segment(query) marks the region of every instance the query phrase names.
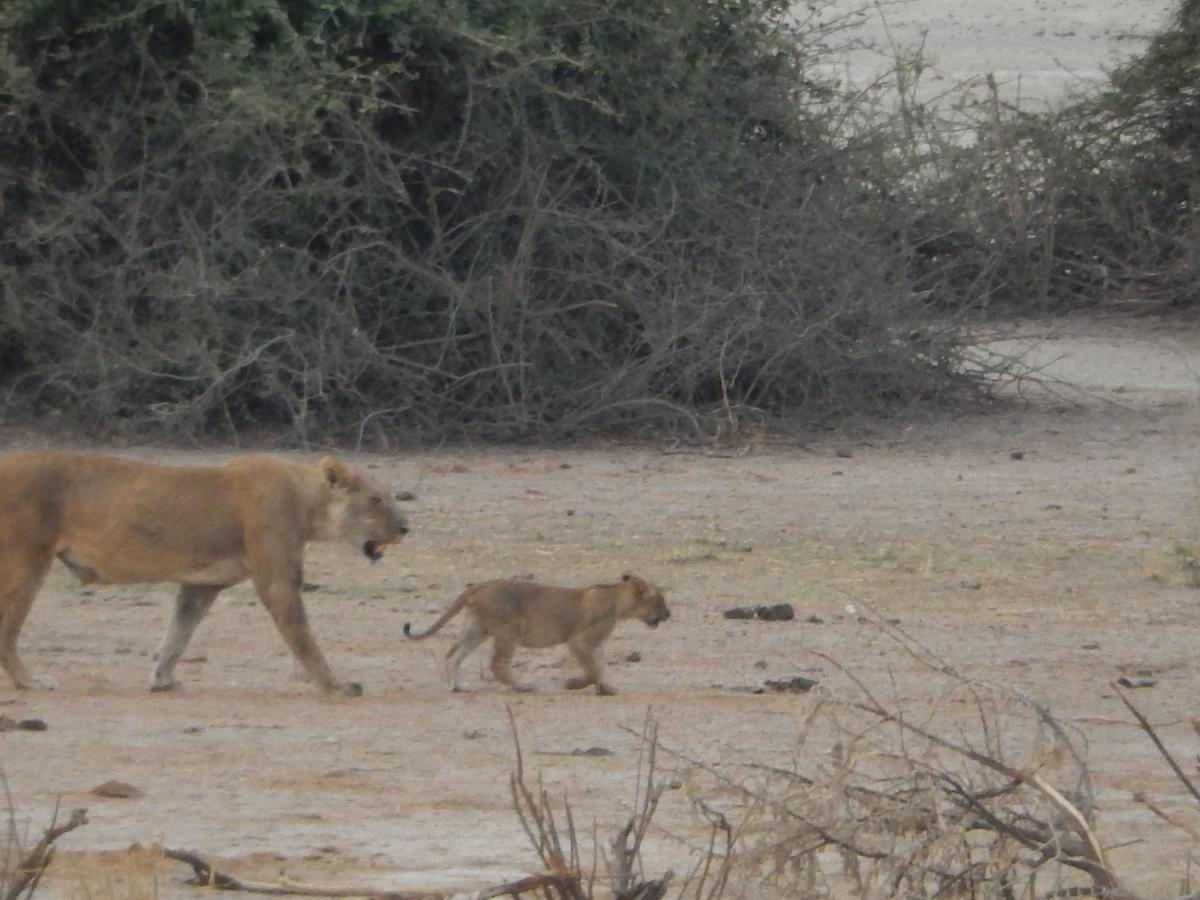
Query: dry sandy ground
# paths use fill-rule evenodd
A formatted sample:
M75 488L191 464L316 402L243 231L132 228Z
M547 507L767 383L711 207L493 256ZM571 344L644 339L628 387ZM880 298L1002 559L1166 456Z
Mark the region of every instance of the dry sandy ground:
M841 74L852 84L864 87L889 68L894 57L891 47L922 48L929 68L922 76L921 96L928 98L953 90L956 86L993 73L1004 98L1030 108L1062 99L1067 92L1097 85L1117 63L1144 50L1150 36L1165 25L1178 4L1173 0L1026 0L888 0L868 6L858 0L834 0L827 8L813 2L806 7L846 16L866 8L861 28L845 34L874 43L874 51L861 50L848 54ZM795 7L802 16L807 4L799 3Z
M1188 722L1198 714L1197 591L1188 585L1178 555L1197 543L1200 337L1193 327L1123 322L1042 325L996 347L1027 350L1044 369L1048 387L1022 386L1028 402L1003 410L816 438L801 446L754 446L737 456L706 456L618 446L565 450L481 449L358 458L396 488L413 490L412 535L374 567L347 548L315 546L308 561L309 609L318 638L337 670L366 684L361 700L326 700L294 677L287 653L248 588L233 588L202 626L180 668L184 689L165 696L143 690L171 592L164 588L81 588L62 569L53 572L24 632L26 662L60 680L55 693L0 691L0 711L13 718L41 718L48 731L0 733L0 757L20 826L35 835L56 808L89 807L90 825L66 837L43 892L46 897L191 897L186 868L124 853L130 845L159 843L209 853L238 874L402 888L479 888L538 868L510 807L508 781L515 759L505 708L518 722L528 765L554 792L569 792L577 821L608 836L623 822L634 793L639 743L635 734L651 709L664 744L736 778L746 762L811 770L830 758L832 735L805 732L813 695L750 694L764 679L804 674L832 684L837 673L812 651L827 653L903 704L922 704L945 683L846 604L889 618L966 677L1002 684L1047 704L1085 739L1098 792L1098 820L1114 864L1148 897L1174 896L1187 870L1186 835L1160 823L1130 798L1139 789L1193 823L1200 817L1118 702L1109 682L1126 671L1151 670L1159 683L1135 696L1180 760L1194 761L1198 741ZM436 659L456 631L422 644L404 643L402 623L427 621L468 582L513 574L572 584L610 578L629 569L665 585L676 616L655 631L626 622L606 648L616 698L560 691L572 667L558 651L523 652L518 671L543 690L516 696L482 676L483 654L466 665L468 694L448 694ZM667 757L666 775L684 784L666 796L648 847L651 864L685 870L702 827L692 804L690 766ZM721 616L727 606L787 601L797 606L795 623L734 622ZM109 778L134 783L144 794L136 799L100 799L88 791ZM184 462L222 456L145 450L142 455ZM597 746L611 756L572 755Z

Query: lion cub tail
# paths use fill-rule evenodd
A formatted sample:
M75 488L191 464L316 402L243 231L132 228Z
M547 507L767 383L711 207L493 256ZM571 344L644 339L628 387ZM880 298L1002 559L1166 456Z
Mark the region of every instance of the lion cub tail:
M474 592L474 588L469 588L460 595L426 631L413 633L411 623L406 622L403 628L403 632L406 637L416 640L427 638L439 631L442 627L459 613L467 604Z

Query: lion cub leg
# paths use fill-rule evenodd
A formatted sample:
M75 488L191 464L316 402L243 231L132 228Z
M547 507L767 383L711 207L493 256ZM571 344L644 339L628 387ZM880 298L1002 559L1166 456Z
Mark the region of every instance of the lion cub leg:
M487 639L486 631L477 620L471 619L458 639L446 654L448 662L448 673L452 692L458 692L462 690L460 682L460 667L465 658Z
M570 678L565 685L566 689L575 690L582 689L594 684L598 695L613 695L617 691L603 681L603 659L600 653L601 645L593 644L589 640L576 638L568 642L569 649L584 670L584 676L580 678Z
M532 686L517 681L511 669L511 663L517 643L515 639L509 636L495 635L493 653L490 668L495 678L518 692L530 692L534 690Z
M43 560L33 560L23 563L15 563L11 559L5 561L5 567L10 569L0 580L0 664L9 675L17 688L25 689L50 690L56 688L56 683L51 677L31 675L20 660L17 650L17 640L52 558L48 556Z
M150 690L155 692L171 690L179 685L173 675L174 669L199 623L209 611L222 587L202 585L181 585L175 604L173 615L156 656L156 662L149 684Z

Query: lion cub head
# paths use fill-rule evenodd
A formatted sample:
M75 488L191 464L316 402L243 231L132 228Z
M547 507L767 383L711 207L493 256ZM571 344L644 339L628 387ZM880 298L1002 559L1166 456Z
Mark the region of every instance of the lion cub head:
M385 547L403 537L408 531L406 519L393 498L359 470L349 467L333 456L327 456L321 460L319 468L331 492L331 498L326 511L325 531L329 539L343 540L358 548L373 562L381 558Z
M670 618L670 612L661 589L634 574L624 574L622 577L623 587L633 592L633 602L629 618L638 618L651 628L656 628L658 624Z

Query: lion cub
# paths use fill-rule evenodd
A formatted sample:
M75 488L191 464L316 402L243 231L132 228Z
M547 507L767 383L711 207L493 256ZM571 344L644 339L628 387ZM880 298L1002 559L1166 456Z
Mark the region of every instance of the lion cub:
M424 632L412 633L410 623L404 625L404 634L411 639L424 639L434 634L465 608L470 620L457 642L448 651L452 690L460 691L459 668L465 657L490 637L494 641L491 670L498 680L518 691L530 691L533 687L517 682L510 668L515 647L543 648L565 642L584 670L584 677L568 679L567 689L580 689L594 684L599 695L616 693L603 679L603 658L599 649L619 620L637 618L652 628L671 617L661 590L635 575L625 574L620 582L580 588L559 587L518 580L497 580L476 585L463 592L447 610Z

